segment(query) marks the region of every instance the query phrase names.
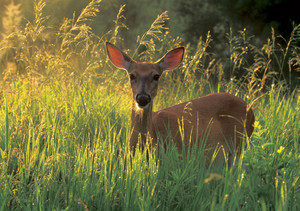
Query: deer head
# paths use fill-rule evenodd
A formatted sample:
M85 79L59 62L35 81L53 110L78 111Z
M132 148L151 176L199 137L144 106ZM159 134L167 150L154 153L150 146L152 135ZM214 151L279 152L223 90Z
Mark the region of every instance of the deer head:
M136 106L141 109L148 109L157 93L159 79L163 72L172 70L179 66L183 58L184 54L184 47L179 47L174 49L170 51L162 57L159 61L154 63L146 62L145 63L137 62L132 59L125 53L113 45L107 42L106 45L107 53L112 63L118 68L127 70L131 84L131 88L133 96L133 100L136 102Z

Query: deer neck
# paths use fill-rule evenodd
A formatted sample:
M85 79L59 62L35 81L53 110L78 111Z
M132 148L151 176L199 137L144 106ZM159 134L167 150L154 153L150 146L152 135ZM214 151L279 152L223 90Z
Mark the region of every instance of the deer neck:
M131 114L130 131L131 136L130 137L130 148L134 150L140 139L142 148L143 149L146 143L148 137L149 138L150 138L152 127L152 101L151 103L148 107L147 109L142 109L138 108L135 101L133 101Z

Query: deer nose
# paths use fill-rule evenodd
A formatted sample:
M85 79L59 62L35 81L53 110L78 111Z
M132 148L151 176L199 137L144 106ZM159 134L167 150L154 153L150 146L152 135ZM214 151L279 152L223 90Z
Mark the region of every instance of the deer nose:
M151 97L149 95L145 94L140 94L136 96L136 101L140 107L143 107L150 103L151 99Z

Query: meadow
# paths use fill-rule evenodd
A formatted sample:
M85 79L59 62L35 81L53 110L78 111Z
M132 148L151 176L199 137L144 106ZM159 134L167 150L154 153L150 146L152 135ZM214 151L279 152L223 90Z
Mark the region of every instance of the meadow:
M51 17L44 17L43 12L46 5L44 1L36 0L34 6L34 21L21 25L20 5L12 3L7 6L5 16L7 25L3 27L0 49L1 92L0 101L0 210L298 210L300 206L300 164L299 135L300 102L298 89L290 89L293 78L292 70L299 71L300 51L298 44L300 36L300 25L294 27L290 37L283 47L281 37L274 32L270 36L262 45L257 45L245 28L238 32L228 31L228 57L220 58L208 50L214 38L208 33L199 39L197 46L186 45L186 53L182 65L174 71L167 73L161 77L159 91L154 103L156 110L215 92L227 92L243 98L254 110L256 121L252 137L246 140L244 149L232 168L226 165L222 168L215 168L213 162L206 169L203 151L190 149L191 156L188 158L177 153L176 149L170 145L164 153L151 152L147 163L146 153L138 151L131 163L128 146L128 133L131 104L130 88L128 78L124 70L119 70L112 66L107 57L105 50L105 42L109 41L122 48L125 42L120 35L120 30L126 30L124 12L124 5L120 7L112 28L100 36L95 34L90 24L101 8L99 0L93 0L78 14L69 19L64 19L58 27L51 25ZM138 61L156 61L167 51L183 44L182 38L172 36L165 24L169 20L168 13L164 12L157 17L147 31L137 38L136 47L126 51ZM283 73L285 67L290 68L290 74L286 77Z

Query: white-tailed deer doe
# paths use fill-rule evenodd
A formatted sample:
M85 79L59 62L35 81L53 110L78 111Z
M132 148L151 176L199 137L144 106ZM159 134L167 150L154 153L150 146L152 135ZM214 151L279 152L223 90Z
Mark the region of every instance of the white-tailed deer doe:
M216 147L221 147L216 157L216 163L220 163L224 161L224 155L230 159L233 152L239 152L246 133L250 137L253 131L254 115L252 109L248 107L246 102L239 98L231 94L221 93L212 94L182 103L154 112L152 110L153 104L153 100L157 93L158 83L159 79L163 72L172 70L179 66L183 58L184 52L184 47L179 47L169 52L156 63L140 63L135 61L122 51L113 45L107 42L106 47L108 55L111 61L117 68L121 68L127 70L130 80L133 97L132 104L130 131L130 147L134 154L138 142L141 141L142 149L148 140L150 142L148 146L152 147L156 146L158 135L163 140L167 139L173 141L177 148L179 153L182 153L182 143L187 147L197 141L206 141L205 150L205 155L211 160ZM184 131L184 135L178 131L180 126Z

